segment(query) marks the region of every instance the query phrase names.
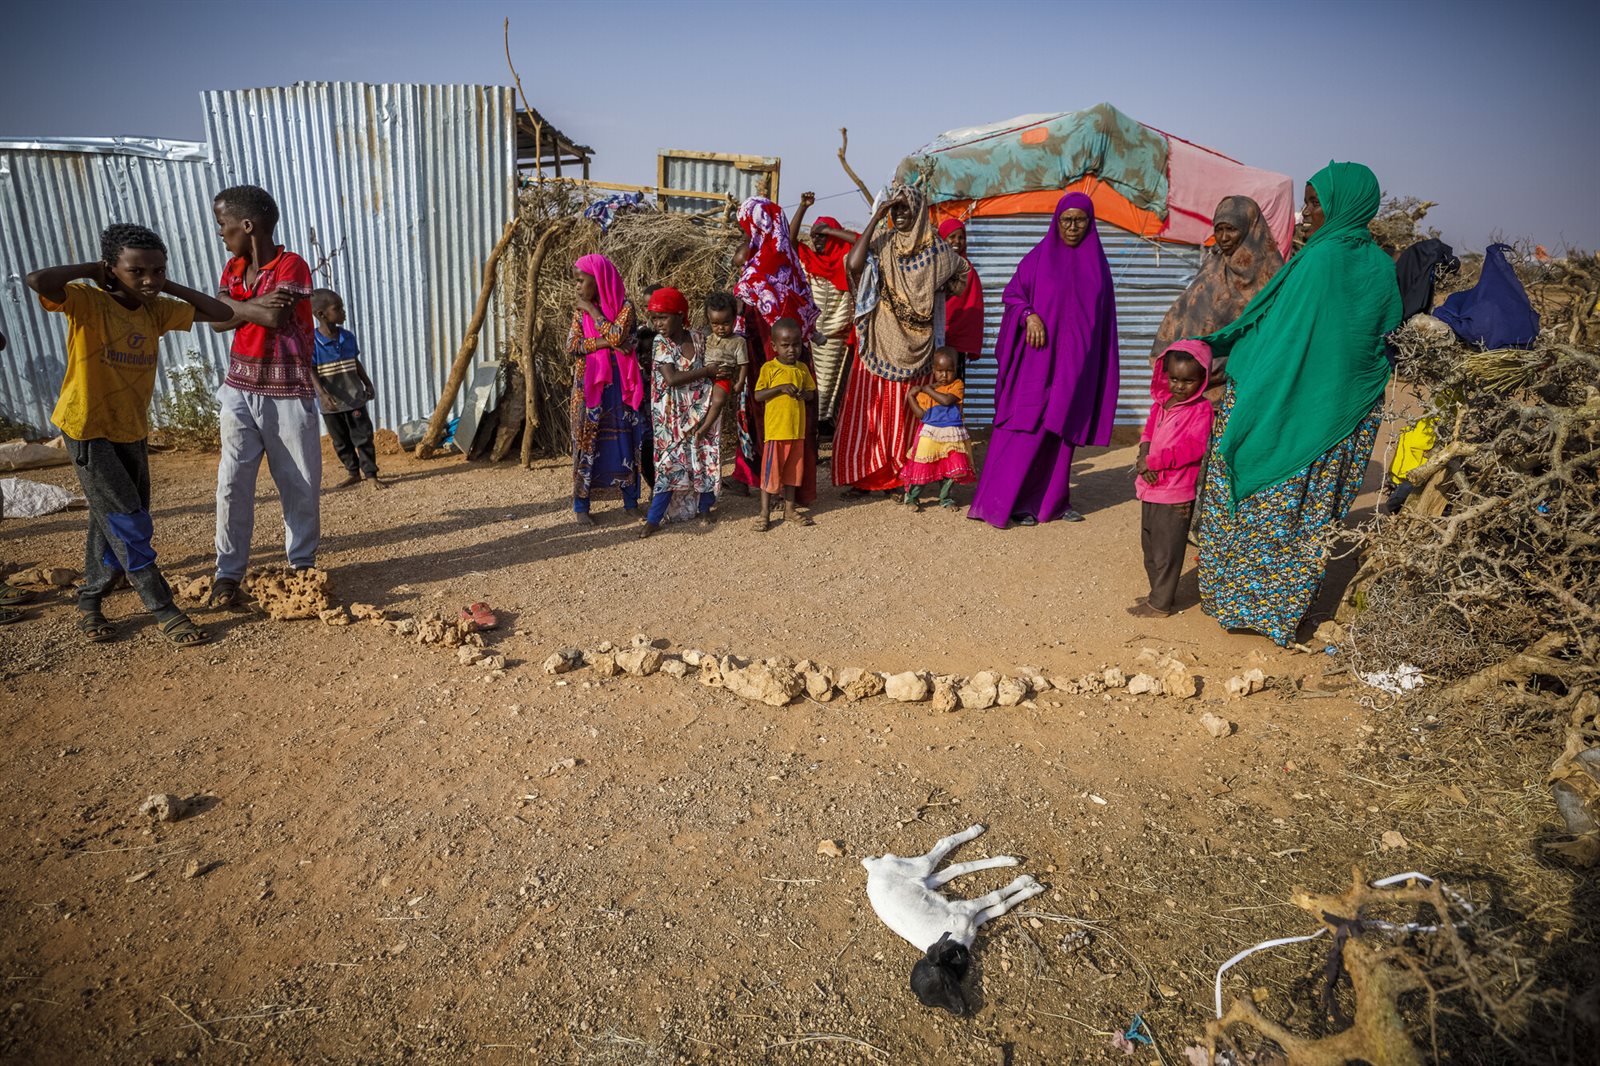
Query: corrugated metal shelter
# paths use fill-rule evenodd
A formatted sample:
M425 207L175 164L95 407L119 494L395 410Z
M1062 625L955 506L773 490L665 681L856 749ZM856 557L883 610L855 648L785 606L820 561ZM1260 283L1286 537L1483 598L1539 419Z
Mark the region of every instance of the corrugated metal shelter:
M1101 242L1111 268L1116 302L1121 365L1116 425L1142 425L1149 411L1151 366L1147 356L1163 316L1197 273L1202 250L1196 247L1147 241L1108 223L1097 223ZM1023 257L1049 229L1052 215L1025 215L971 218L967 223L967 254L984 285L985 307L984 358L967 364L965 416L969 425L989 425L993 420L996 365L993 354L1004 309L1000 295Z
M1198 271L1219 189L1254 196L1275 224L1274 233L1287 248L1293 203L1290 178L1260 170L1135 121L1106 103L1081 111L1022 116L988 125L948 131L901 161L896 177L919 183L927 192L935 221L951 217L966 218L967 253L985 284L985 355L992 355L1003 311L1001 295L1022 257L1047 232L1055 205L1063 191L1082 191L1093 199L1101 243L1110 262L1115 291L1121 358L1117 424L1142 424L1149 410L1150 348L1163 316ZM987 425L993 418L995 361L990 357L968 365L967 412L971 424Z
M704 197L661 195L662 209L669 212L696 213L717 206L715 201L731 194L739 203L753 196L760 196L777 201L781 162L779 158L735 154L663 149L658 152L658 188L708 194Z
M210 198L228 184L259 184L273 193L282 214L277 238L315 266L326 258L316 282L340 291L378 393L373 415L388 428L431 412L473 309L485 260L514 208L515 146L513 90L495 86L338 83L302 83L289 87L203 93L210 145L129 139L0 141L0 327L9 339L0 386L0 413L44 429L64 370L65 322L42 311L22 278L39 266L96 259L99 229L111 221L137 221L161 232L169 247L173 278L206 291L214 286L227 257L215 233ZM227 339L203 328L164 341L157 390L164 395L191 352L218 372L225 368ZM493 307L478 346L478 362L494 362L504 344L504 315Z

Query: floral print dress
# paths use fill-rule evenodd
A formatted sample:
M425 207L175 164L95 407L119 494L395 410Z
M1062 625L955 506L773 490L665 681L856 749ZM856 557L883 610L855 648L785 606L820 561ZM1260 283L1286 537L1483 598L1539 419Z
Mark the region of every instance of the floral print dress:
M673 498L665 514L668 521L686 520L697 515L699 494L719 492L721 477L720 434L713 432L698 438L693 432L704 418L710 406L714 384L709 380L699 380L687 385L669 386L661 373L664 366L685 372L703 367L703 337L699 330L690 330L690 344L683 347L666 335L657 334L653 347L651 419L654 439L655 493L671 492Z
M1199 522L1199 581L1202 609L1226 627L1248 629L1265 634L1284 647L1293 641L1301 620L1320 590L1327 559L1326 532L1346 517L1360 490L1381 421L1376 408L1346 438L1289 479L1244 499L1230 514L1231 480L1219 447L1234 403L1234 386L1230 383L1215 416L1211 446L1205 460Z

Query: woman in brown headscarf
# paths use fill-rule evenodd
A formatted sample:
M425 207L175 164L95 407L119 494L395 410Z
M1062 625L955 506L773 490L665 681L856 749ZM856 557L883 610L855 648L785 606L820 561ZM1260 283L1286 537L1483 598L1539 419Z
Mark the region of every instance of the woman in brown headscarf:
M969 270L967 262L933 231L921 190L895 182L883 198L846 260L856 294L857 357L852 367L836 427L832 468L834 484L850 487L847 495L897 488L916 428L905 404L911 388L930 383L936 322L944 327L944 296L964 288Z
M1283 265L1283 260L1258 204L1247 196L1224 197L1213 213L1215 246L1209 249L1193 282L1172 306L1158 329L1151 355L1158 359L1176 340L1207 335L1234 321L1252 299ZM1221 368L1220 362L1211 369L1214 384Z

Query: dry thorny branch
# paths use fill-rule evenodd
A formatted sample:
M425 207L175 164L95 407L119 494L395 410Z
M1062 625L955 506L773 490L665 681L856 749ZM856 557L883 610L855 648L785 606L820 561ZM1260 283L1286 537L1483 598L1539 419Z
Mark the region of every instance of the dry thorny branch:
M1291 902L1321 920L1329 936L1313 943L1329 945L1323 973L1321 1035L1302 1035L1267 1017L1248 999L1235 999L1221 1019L1207 1027L1213 1056L1223 1048L1234 1061L1248 1061L1243 1031L1252 1030L1279 1048L1290 1066L1341 1066L1350 1061L1399 1066L1439 1060L1439 1024L1443 1015L1468 1013L1486 1020L1495 1036L1510 1042L1535 1003L1525 973L1528 960L1525 947L1488 923L1464 897L1439 881L1378 888L1369 886L1357 869L1351 887L1341 895L1325 895L1296 890Z

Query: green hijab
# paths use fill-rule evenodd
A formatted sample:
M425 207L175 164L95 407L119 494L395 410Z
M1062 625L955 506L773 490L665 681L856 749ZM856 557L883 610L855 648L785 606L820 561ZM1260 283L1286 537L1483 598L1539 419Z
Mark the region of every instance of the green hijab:
M1380 207L1381 191L1374 173L1361 163L1332 163L1309 179L1324 208L1326 221L1242 311L1235 321L1203 339L1211 345L1214 356L1228 355L1227 374L1233 380L1234 403L1219 446L1231 479L1233 505L1298 473L1353 432L1382 396L1391 370L1384 353L1384 336L1401 321L1401 303L1392 260L1373 240L1367 226Z

